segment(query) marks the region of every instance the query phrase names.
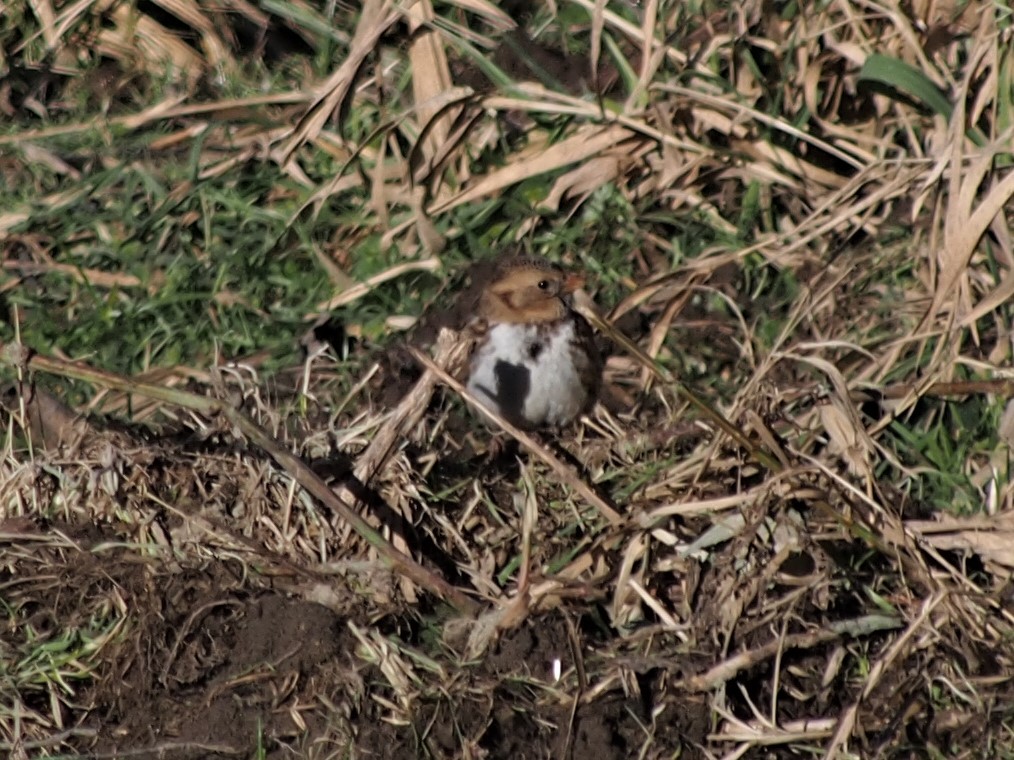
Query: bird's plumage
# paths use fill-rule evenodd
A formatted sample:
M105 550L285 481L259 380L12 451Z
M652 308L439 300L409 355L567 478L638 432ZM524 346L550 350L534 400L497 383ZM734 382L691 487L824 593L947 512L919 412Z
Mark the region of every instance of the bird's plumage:
M541 259L520 257L501 261L480 297L476 324L481 335L470 365L468 388L484 403L518 426L528 428L564 426L589 408L595 399L601 373L601 365L587 322L570 308L569 295L583 285L583 279Z

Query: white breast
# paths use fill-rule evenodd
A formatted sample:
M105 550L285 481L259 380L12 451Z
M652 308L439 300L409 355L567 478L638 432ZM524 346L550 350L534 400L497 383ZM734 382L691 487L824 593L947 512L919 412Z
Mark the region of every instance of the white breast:
M523 427L566 424L580 414L588 402L588 390L582 380L580 368L575 365L575 352L571 350L571 342L576 338L573 322L568 321L549 329L533 325L503 323L492 325L472 362L468 386L472 393L511 422ZM587 357L578 351L576 360L586 365Z

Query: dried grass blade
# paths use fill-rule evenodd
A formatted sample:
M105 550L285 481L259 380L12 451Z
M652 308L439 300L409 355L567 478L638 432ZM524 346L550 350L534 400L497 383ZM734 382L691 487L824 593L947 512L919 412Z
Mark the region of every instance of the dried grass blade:
M632 135L626 128L618 126L596 127L580 128L576 134L537 153L509 164L503 168L485 176L473 186L448 199L438 202L429 208L429 214L438 214L495 193L507 187L529 178L543 174L586 159L614 146Z
M720 96L682 86L665 84L657 88L686 98L688 103L699 103L720 112L733 111L737 118L747 117L798 140L808 143L837 158L856 170L862 170L867 167L859 160L842 149L801 129L744 104L729 100ZM847 143L844 147L850 147Z
M129 288L142 287L144 283L137 277L133 275L105 271L94 269L87 269L71 264L25 262L15 260L1 262L4 270L17 272L22 277L28 277L46 273L57 272L84 284L101 288ZM15 287L17 282L8 282L0 286L0 293ZM2 219L0 219L0 231L2 231Z
M413 98L418 114L417 126L421 132L424 126L428 127L421 147L424 158L431 159L445 142L455 115L453 111L441 110L428 104L452 88L449 64L440 36L432 27L435 16L430 0L421 0L404 11L409 23L409 30L412 40L408 54L412 75Z
M363 282L355 284L317 307L320 312L328 312L348 305L365 296L381 284L401 276L406 273L416 271L433 272L439 270L442 264L439 258L431 257L418 261L411 261L396 265L374 275Z
M968 214L960 213L957 219L951 218L948 222L953 221L945 235L944 256L944 264L929 314L930 318L937 313L952 291L955 284L966 269L980 240L997 215L1009 206L1014 195L1014 170L1010 170L999 183L993 186L975 209ZM978 186L974 179L981 179L976 172L971 179L967 177L963 192Z
M642 38L642 29L626 20L614 11L606 9L603 13L603 19L609 26L635 42L640 42ZM686 65L688 56L671 45L664 45L666 55L679 65ZM589 14L593 12L595 0L573 0L574 4L587 10ZM664 44L656 39L655 44Z
M644 7L640 39L640 70L638 74L638 80L631 92L625 104L625 111L638 110L643 107L646 94L651 83L652 74L656 71L664 53L664 47L657 44L654 34L654 29L657 22L659 4L658 0L648 0Z
M210 66L215 67L225 64L234 65L235 61L231 55L228 47L217 32L215 23L208 18L202 11L201 4L193 2L184 2L180 0L154 0L155 3L192 27L200 34L201 46L207 58L207 62Z
M448 0L448 4L476 14L482 18L498 31L508 31L516 28L517 24L508 14L495 5L484 0Z
M400 14L391 10L393 3L388 0L366 0L347 56L338 69L318 91L313 103L294 129L289 141L281 150L281 164L288 163L297 149L306 142L314 140L334 113L340 110L350 92L358 72L367 57L373 53L382 34L399 19Z
M206 62L196 51L177 36L148 16L137 13L126 5L113 8L110 15L112 26L102 30L98 36L97 52L118 60L132 60L138 58L153 69L161 69L164 62L170 62L174 71L182 75L190 82L194 82L206 68Z
M959 327L967 327L1014 298L1014 274L1008 273L996 288L978 302L972 310L962 318L958 324Z
M56 49L59 45L60 41L60 36L56 28L56 16L51 3L44 0L29 0L29 5L39 21L40 25L40 31L45 41L47 49L51 51Z
M383 424L356 463L354 474L364 484L369 483L382 468L399 440L416 426L425 412L438 381L438 376L427 369ZM471 349L471 341L445 330L438 337L433 363L442 370L452 370L463 365Z

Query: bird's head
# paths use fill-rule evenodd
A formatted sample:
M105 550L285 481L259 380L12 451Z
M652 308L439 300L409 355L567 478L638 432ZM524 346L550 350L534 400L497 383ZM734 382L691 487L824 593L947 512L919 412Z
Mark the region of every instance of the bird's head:
M565 273L561 268L540 259L524 257L505 261L498 266L489 284L485 289L480 300L480 315L491 322L526 323L535 324L554 321L564 318L568 312L568 306L564 298L584 285L584 276Z

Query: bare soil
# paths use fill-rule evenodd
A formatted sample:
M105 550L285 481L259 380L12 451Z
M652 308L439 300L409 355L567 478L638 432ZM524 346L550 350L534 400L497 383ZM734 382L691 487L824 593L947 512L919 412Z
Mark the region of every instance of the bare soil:
M127 550L111 549L98 556L91 551L112 540L94 525L87 530L68 525L30 526L22 521L13 527L24 537L45 529L67 536L80 552L53 552L46 563L48 575L22 584L9 574L3 578L4 588L20 588L18 597L32 596L32 620L44 629L78 621L113 596L131 609L130 622L97 670L94 683L80 694L77 713L64 716L74 728L62 736L64 747L91 757L154 757L172 759L244 757L339 756L353 743L356 758L453 757L524 758L576 757L628 758L644 743L659 680L658 673L635 677L636 690L578 704L552 692L554 659L565 672L573 665L565 615L556 612L528 619L520 628L507 632L481 662L448 664L466 684L460 693L423 695L413 707L414 721L402 725L389 720L381 699L396 699L377 666L357 656L357 641L343 618L324 605L304 601L244 577L239 564L215 561L189 568L139 561ZM697 758L708 728L708 710L702 699L690 699L669 712L654 733L657 748ZM374 623L384 629L410 631L419 627L412 613Z

